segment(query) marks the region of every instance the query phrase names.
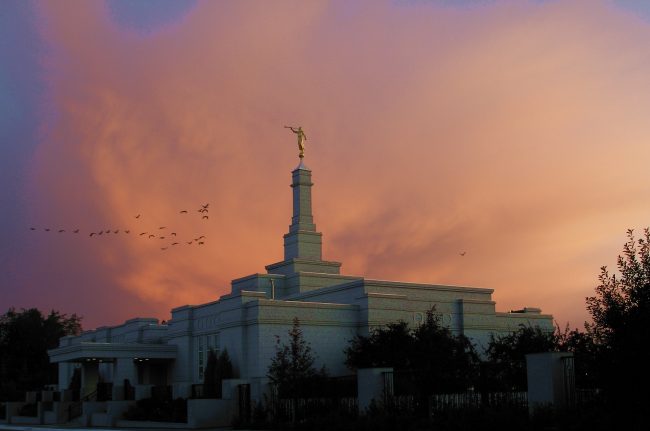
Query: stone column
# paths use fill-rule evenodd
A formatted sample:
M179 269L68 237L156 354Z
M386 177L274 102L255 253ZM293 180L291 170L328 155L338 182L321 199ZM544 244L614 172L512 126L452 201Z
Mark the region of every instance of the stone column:
M565 408L572 407L575 393L575 381L573 371L573 354L566 352L546 352L526 355L529 411L532 413L537 407L551 406L557 408Z
M58 362L58 391L62 391L68 388L69 386L72 375L71 364L66 362Z
M117 358L114 364L113 375L113 400L118 401L124 399L124 380L127 378L132 386L137 385L137 371L132 358Z
M357 369L357 376L358 400L358 409L360 414L365 414L373 401L379 405L383 404L384 396L392 396L392 393L385 393L385 391L391 392L393 384L393 368L369 368L365 369Z

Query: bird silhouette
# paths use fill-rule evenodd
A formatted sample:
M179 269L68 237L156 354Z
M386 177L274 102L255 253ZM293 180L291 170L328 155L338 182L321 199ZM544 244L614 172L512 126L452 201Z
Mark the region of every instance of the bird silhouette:
M134 217L137 219L138 219L142 216L139 214Z
M131 233L130 232L130 230L125 230L124 232L127 234Z
M141 236L147 234L147 232L143 232L139 234Z
M151 234L150 233L149 238L155 237L155 235Z
M466 252L467 251L464 251L460 253L459 252L460 256L465 256Z
M93 235L97 235L95 234L97 233L93 232L89 234L89 237L92 237Z
M189 245L191 245L193 241L190 241L186 243Z
M210 218L206 215L205 215L201 218L204 219L208 219Z
M36 228L34 227L30 227L30 230L36 230Z
M203 235L199 237L198 236L197 240L207 238Z
M166 237L163 236L159 237L159 239L166 239L164 238Z
M116 234L119 233L119 230L115 230L116 231L112 232Z
M43 229L48 232L51 230L48 228Z
M103 233L103 231L101 231L96 234L98 235L102 235Z
M79 233L79 229L77 229L72 232L76 234L77 233Z
M58 229L58 233L62 233L66 231L64 229L60 229L59 231Z
M174 232L172 232L171 235L175 236L178 235Z
M206 205L202 205L202 208L207 210L209 205L209 203L204 204Z
M205 243L201 241L202 242L198 242L199 245L203 245Z
M189 212L186 210L181 210L180 213L183 214L185 214Z
M175 242L171 244L172 246L180 244L177 242Z
M167 226L163 226L159 227L159 229L165 229L166 227Z
M162 247L161 250L167 250L168 247Z

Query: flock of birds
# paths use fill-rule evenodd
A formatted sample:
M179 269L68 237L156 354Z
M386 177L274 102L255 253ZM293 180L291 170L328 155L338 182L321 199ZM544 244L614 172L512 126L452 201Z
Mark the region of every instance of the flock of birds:
M164 251L172 247L184 245L204 245L206 240L206 235L201 235L195 238L183 239L185 240L177 239L178 235L166 226L160 226L156 229L150 229L142 232L134 231L134 235L150 239L155 239L173 241L166 243L168 244L159 248ZM98 238L104 235L131 234L132 229L105 229L103 230L89 232L88 237ZM200 206L197 211L203 221L209 220L208 211L209 213L209 203ZM73 230L59 229L43 228L43 231L47 232L83 234L79 228ZM134 218L139 221L142 220L142 214L137 214ZM188 210L180 210L179 214L189 214ZM35 227L30 227L31 232L40 230Z

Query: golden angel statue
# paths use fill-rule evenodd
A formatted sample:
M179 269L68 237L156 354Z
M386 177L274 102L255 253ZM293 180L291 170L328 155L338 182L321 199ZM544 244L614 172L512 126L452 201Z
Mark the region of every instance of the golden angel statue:
M300 159L304 157L304 153L305 147L304 143L307 139L305 134L301 127L297 127L297 128L289 126L284 126L285 128L289 128L291 131L297 135L299 151L300 151L299 155Z

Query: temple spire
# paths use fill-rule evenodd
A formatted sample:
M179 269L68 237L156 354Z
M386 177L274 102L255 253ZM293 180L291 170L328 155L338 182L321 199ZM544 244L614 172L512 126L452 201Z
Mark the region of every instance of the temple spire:
M292 171L293 212L289 232L284 237L284 257L286 261L293 258L300 258L317 260L321 260L322 256L322 234L316 231L316 227L313 220L312 208L311 189L313 185L311 178L311 172L305 165L302 157L299 166Z

